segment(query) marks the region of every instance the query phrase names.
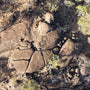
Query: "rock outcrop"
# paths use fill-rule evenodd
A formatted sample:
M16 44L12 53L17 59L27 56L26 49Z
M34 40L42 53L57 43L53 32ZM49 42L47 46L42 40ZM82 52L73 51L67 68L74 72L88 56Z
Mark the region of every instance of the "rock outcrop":
M46 21L41 22L41 18L39 21L39 19L37 19L41 17L35 18L37 17L34 17L34 20L31 26L29 27L30 29L27 28L27 23L32 23L27 21L23 21L23 19L21 22L13 25L9 28L4 31L3 30L0 34L0 52L2 56L6 51L10 52L9 55L7 55L9 59L8 60L8 67L12 69L15 68L17 72L22 74L26 73L30 73L35 72L42 68L43 67L47 64L47 60L51 58L53 53L53 49L56 48L57 48L57 44L59 39L60 39L60 33L58 29L53 30L53 27L48 24L51 23L54 19L53 15L50 13L46 13L42 18L46 19L44 20ZM49 18L48 16L49 14ZM31 18L33 18L32 16Z

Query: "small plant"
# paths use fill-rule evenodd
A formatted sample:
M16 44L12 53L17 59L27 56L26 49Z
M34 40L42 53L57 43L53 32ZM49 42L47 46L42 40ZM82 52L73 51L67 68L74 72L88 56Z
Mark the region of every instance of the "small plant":
M56 12L59 8L59 6L56 2L55 4L55 0L47 0L46 2L46 6L44 7L47 7L50 12Z
M48 65L54 67L52 68L56 68L60 62L60 60L58 56L53 54L53 57L52 55L51 59L48 60Z
M43 67L43 69L39 72L44 73L50 71L52 70L50 69L54 69L60 64L60 60L58 55L54 55L53 53L53 56L47 61L47 65Z
M9 12L13 10L13 6L9 5L7 9L8 13Z
M26 83L25 82L21 89L22 90L36 90L39 86L39 85L36 81L32 79L33 80L31 80Z

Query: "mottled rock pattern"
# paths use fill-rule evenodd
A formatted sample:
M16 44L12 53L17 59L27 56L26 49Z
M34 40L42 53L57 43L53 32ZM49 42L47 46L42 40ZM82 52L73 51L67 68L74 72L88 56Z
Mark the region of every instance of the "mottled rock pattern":
M55 47L56 47L58 39L59 39L59 35L57 29L56 31L52 31L46 35L45 36L41 36L43 37L39 40L38 37L34 43L34 46L38 49L46 50L51 49Z
M50 24L54 21L54 16L50 13L46 13L44 16L46 22Z
M0 33L1 39L0 49L0 53L4 51L5 51L15 48L18 44L17 35L14 34L16 33L12 30L13 31L9 30L5 30L7 31L2 31L4 32Z
M27 24L30 22L26 21L28 20L24 21L23 20L19 23L17 23L13 25L9 28L4 31L3 30L0 34L0 51L1 55L0 56L4 56L9 58L8 61L8 67L12 69L15 68L17 72L22 74L26 73L30 73L38 71L40 69L47 64L47 60L52 56L53 52L52 53L53 48L57 47L57 42L60 37L58 32L60 32L56 29L57 30L51 30L54 28L48 24L49 22L48 21L53 20L53 15L49 13L50 15L47 20L47 18L46 14L42 17L43 19L44 17L47 22L48 22L48 23L47 23L45 22L41 22L41 20L40 18L40 22L38 18L34 17L31 17L35 19L34 20L32 24L29 28L31 29L29 30L28 31ZM52 16L52 20L51 18Z
M49 25L43 22L39 22L38 31L41 35L43 35L47 34L50 30L50 29Z
M73 41L69 39L68 39L62 47L59 53L60 57L60 58L62 61L63 63L59 66L63 67L66 67L69 63L73 56L75 48L75 45Z
M29 64L29 66L26 72L29 73L30 73L34 72L38 70L42 67L44 66L44 61L40 51L35 51L33 55Z

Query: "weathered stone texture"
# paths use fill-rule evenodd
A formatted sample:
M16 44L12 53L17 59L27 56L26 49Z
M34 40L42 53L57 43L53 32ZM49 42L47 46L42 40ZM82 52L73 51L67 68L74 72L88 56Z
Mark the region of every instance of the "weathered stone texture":
M29 64L29 66L26 72L29 73L31 73L37 71L44 66L44 61L40 51L35 51L33 55Z
M74 42L72 40L68 39L62 47L59 53L60 57L60 58L62 61L63 62L60 66L60 67L64 67L68 65L73 56L73 54L75 46Z

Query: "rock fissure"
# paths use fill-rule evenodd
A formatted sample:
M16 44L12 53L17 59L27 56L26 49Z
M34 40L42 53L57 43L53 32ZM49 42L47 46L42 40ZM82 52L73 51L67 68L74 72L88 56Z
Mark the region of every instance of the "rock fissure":
M24 60L25 61L29 61L29 59L19 59L15 60L12 61L20 61Z
M44 65L45 67L45 62L44 57L42 52L41 50L41 55L43 59Z
M28 62L25 72L26 72L28 68L32 57L34 53L34 50L30 57L28 61Z

